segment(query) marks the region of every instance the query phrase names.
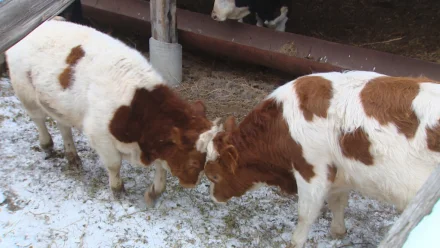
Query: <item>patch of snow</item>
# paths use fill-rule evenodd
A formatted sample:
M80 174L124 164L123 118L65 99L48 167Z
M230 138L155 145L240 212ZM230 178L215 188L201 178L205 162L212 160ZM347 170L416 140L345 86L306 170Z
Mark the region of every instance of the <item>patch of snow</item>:
M1 78L0 84L0 247L174 247L285 247L290 240L297 221L297 201L295 197L286 197L276 188L264 187L232 200L224 206L213 203L209 196L209 184L205 177L195 190L184 189L178 185L178 180L168 175L167 189L154 208L147 209L143 200L143 193L152 181L154 169L149 168L134 168L124 161L121 175L124 181L127 192L119 201L114 199L108 186L108 177L95 152L89 147L88 142L83 135L74 130L74 136L79 155L83 163L83 172L77 173L67 170L67 161L61 156L44 160L45 155L38 146L38 137L36 128L22 108L6 78ZM333 240L329 233L331 214L326 206L310 232L307 247L376 247L389 228L397 218L394 208L352 193L346 213L347 236L342 240ZM52 121L48 121L48 127L54 141L56 151L62 155L63 146L60 134Z

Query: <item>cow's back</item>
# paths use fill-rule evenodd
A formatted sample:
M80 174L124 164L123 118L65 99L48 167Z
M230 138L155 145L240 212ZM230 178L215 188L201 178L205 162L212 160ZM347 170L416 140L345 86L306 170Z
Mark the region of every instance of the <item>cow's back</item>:
M101 115L102 120L109 120L116 107L129 104L137 87L151 87L162 82L160 76L153 71L149 63L140 53L121 42L107 35L88 27L67 22L53 21L46 21L21 41L7 51L7 56L12 82L16 88L21 86L18 84L31 84L37 101L43 105L49 105L58 118L77 127L81 127L85 115L90 114Z
M271 95L283 103L284 112L292 137L302 145L304 157L318 169L325 169L325 164L334 165L338 168L337 182L344 184L348 183L363 193L396 204L398 208L404 207L421 186L433 169L440 161L440 128L436 125L440 124L440 84L432 83L423 79L393 78L372 72L354 71L343 73L314 74L315 79L304 77L283 86Z

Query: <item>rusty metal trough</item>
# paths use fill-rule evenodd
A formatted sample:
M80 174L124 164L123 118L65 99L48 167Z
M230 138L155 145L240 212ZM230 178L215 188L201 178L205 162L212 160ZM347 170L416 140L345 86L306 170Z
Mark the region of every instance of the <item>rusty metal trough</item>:
M395 76L418 76L422 75L440 81L440 64L414 59L388 53L330 42L314 38L286 32L279 32L233 21L219 22L212 20L210 16L184 10L178 8L177 13L178 33L179 43L183 45L185 49L196 49L212 55L222 56L275 69L298 76L315 72L320 72L348 70L368 70ZM147 36L151 36L150 13L149 2L140 0L126 0L122 1L106 0L82 0L84 16L98 22L105 23L122 30L140 33Z

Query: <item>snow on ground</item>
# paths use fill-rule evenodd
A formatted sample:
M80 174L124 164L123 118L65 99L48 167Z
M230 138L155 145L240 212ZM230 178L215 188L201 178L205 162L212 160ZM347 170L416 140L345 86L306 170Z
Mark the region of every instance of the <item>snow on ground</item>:
M265 187L239 198L234 198L225 206L217 205L210 200L207 181L205 177L198 187L191 190L180 187L176 179L168 175L167 190L153 209L147 209L143 201L143 194L153 177L153 169L132 167L124 161L122 175L127 192L119 201L113 199L108 186L107 175L94 151L90 149L84 136L74 130L74 134L79 154L83 161L84 171L79 174L65 169L68 164L62 155L63 147L61 137L52 120L47 122L59 156L45 160L44 154L39 148L36 128L22 108L7 79L3 77L0 81L0 247L155 247L285 247L297 222L297 199L283 195L275 188ZM346 224L349 232L344 240L332 240L328 234L331 215L326 205L323 209L323 213L313 226L307 247L376 247L388 229L397 218L394 208L363 197L353 193L346 211Z

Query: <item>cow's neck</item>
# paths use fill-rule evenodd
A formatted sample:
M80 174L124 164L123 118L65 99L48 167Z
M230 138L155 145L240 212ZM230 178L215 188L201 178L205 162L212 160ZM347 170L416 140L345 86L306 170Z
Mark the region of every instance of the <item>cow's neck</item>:
M147 164L159 158L162 159L168 154L163 153L169 151L165 149L167 146L164 141L168 140L171 134L171 130L173 127L177 127L182 131L186 129L190 125L191 117L191 106L181 99L167 86L159 86L151 91L142 91L142 94L138 96L139 100L138 99L139 104L134 106L135 109L132 114L135 115L138 121L136 127L141 129L138 142L142 151L142 161Z
M255 177L255 181L277 186L289 193L296 193L296 183L293 176L292 167L292 155L299 153L294 149L298 149L298 145L292 140L287 124L282 115L282 108L269 101L261 105L252 112L241 122L239 127L231 136L231 142L237 149L239 156L238 166L251 170Z

